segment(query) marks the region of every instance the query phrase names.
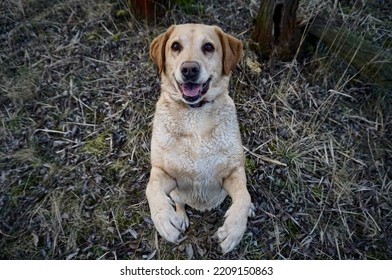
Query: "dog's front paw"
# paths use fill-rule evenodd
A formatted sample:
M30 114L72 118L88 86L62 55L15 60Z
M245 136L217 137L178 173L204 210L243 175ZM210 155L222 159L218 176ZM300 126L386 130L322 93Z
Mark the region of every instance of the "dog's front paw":
M184 232L189 226L189 219L185 211L184 209L184 211L180 210L181 211L177 210L176 213L180 218L182 220L181 227L181 231Z
M172 209L168 209L164 210L158 210L156 213L152 214L152 219L156 228L160 235L168 241L173 243L177 243L180 235L186 228L187 224L187 220L184 220L183 216L178 214Z
M223 254L227 253L234 249L236 245L240 242L244 233L246 229L246 223L247 219L242 217L238 217L228 216L225 222L222 227L220 227L216 233L216 238L217 236Z

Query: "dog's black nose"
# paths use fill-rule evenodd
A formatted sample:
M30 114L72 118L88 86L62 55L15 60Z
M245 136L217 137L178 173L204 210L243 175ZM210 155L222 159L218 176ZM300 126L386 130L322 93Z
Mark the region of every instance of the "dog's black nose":
M199 63L192 61L185 61L187 62L183 62L181 66L181 72L184 79L189 82L194 82L198 79L200 71L200 67Z

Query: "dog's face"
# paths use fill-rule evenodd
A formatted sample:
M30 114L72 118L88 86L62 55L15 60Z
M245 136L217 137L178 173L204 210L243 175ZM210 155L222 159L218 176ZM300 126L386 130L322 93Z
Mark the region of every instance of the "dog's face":
M157 65L162 78L162 85L166 87L164 91L170 94L171 98L177 101L181 101L189 105L194 106L198 104L203 100L208 101L213 101L227 86L229 76L231 72L240 59L242 54L242 43L235 38L225 33L218 27L199 24L185 24L181 25L172 26L164 33L155 38L151 44L150 51L150 55L152 59Z

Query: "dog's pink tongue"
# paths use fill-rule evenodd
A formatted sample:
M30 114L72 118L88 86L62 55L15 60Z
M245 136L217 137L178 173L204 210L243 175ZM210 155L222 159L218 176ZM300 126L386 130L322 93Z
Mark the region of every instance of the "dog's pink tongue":
M183 94L187 96L192 97L199 95L202 89L202 85L201 84L191 83L186 83L181 86L182 88Z

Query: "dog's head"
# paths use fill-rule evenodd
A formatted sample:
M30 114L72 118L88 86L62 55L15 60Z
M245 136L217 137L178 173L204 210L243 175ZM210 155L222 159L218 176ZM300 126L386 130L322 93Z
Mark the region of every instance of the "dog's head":
M210 26L199 24L185 24L181 25L173 25L164 33L155 38L152 42L150 48L150 55L152 59L157 65L162 78L162 86L166 87L164 90L169 93L174 100L180 100L190 105L197 105L203 100L208 101L212 101L220 94L224 93L227 88L229 77L231 72L239 61L242 55L242 43L237 39L225 33L218 26Z

